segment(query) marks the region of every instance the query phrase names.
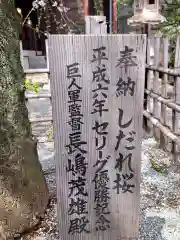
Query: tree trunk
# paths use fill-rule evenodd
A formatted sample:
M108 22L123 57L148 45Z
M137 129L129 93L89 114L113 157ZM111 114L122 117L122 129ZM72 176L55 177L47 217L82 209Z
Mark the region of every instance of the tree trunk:
M25 105L24 90L24 76L21 65L20 60L19 35L21 30L21 21L14 5L14 0L0 0L0 240L10 239L26 230L28 230L38 223L40 218L43 217L48 201L48 190L38 158L36 144L32 138L30 124L28 118L28 112Z

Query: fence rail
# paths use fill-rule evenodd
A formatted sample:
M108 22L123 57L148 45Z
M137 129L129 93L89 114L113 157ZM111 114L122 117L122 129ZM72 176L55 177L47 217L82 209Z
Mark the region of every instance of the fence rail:
M166 69L162 67L158 67L151 65L146 64L146 68L149 70L155 71L161 73L168 74L169 76L180 77L180 73L175 70L171 69L166 68L168 69Z
M147 90L149 89L145 89L145 93L146 93L151 97L162 103L166 105L170 108L178 112L180 112L180 106L176 104L171 100L163 98L162 96L152 92L153 91Z
M146 73L145 103L144 116L151 124L150 128L152 132L156 139L160 141L160 146L165 149L170 138L172 142L171 147L171 151L173 155L176 162L179 162L179 155L178 153L180 145L180 80L180 38L178 35L175 48L176 52L173 57L174 63L174 69L169 69L170 59L170 54L172 54L169 50L170 40L166 38L155 37L147 40L147 61L146 68L147 74ZM173 86L173 93L171 97L168 96L168 90L169 86ZM152 52L154 52L153 57L153 62L152 59Z

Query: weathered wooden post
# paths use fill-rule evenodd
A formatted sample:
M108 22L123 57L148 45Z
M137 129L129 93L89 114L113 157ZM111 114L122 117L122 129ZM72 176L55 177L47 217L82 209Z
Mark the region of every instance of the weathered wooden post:
M52 98L57 171L57 191L59 228L60 238L64 240L107 240L138 239L140 203L140 177L141 155L140 144L142 129L143 96L144 84L146 40L144 35L72 35L49 35L49 44L50 70Z
M180 113L177 113L179 112L173 110L172 115L172 129L173 133L174 133L179 136L180 122ZM177 37L176 46L175 63L175 65L174 66L177 72L180 72L180 36ZM176 78L175 79L174 89L175 97L174 96L176 105L177 104L180 104L180 78L178 77ZM174 161L179 167L180 163L180 149L176 143L174 142L172 142L172 152L174 157Z

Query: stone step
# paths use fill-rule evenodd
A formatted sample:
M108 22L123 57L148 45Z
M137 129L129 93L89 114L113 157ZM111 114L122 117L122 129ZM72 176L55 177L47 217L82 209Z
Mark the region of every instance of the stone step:
M31 83L35 83L42 84L40 83L45 84L49 84L49 78L48 73L34 72L36 73L26 73L26 79L28 79Z
M47 64L46 57L44 56L32 56L34 57L29 57L28 62L29 60L29 69L40 69L47 68Z
M36 51L38 52L31 50L23 50L23 56L31 56L42 55L42 51Z

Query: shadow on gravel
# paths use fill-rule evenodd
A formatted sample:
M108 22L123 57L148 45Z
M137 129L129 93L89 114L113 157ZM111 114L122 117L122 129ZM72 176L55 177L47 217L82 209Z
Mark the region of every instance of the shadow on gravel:
M147 217L143 214L141 217L140 224L140 240L167 240L163 237L162 236L162 230L164 226L165 222L165 218L157 217L158 216L151 217Z

